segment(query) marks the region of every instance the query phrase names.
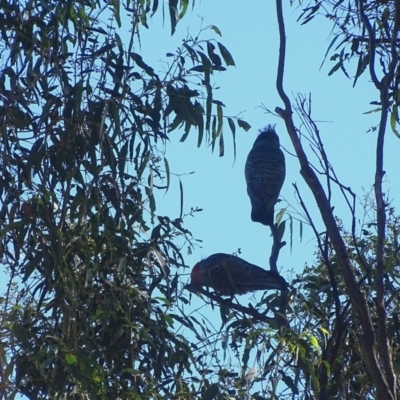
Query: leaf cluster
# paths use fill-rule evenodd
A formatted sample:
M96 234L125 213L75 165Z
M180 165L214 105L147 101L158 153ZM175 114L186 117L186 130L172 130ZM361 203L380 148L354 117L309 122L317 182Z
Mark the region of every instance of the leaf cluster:
M340 0L324 0L315 2L303 8L298 20L303 24L307 24L319 15L323 16L333 23L333 36L326 52L322 66L330 54L329 60L335 63L327 75L331 75L337 71L342 71L347 78L352 79L354 87L362 75L367 72L376 86L388 84L388 94L384 100L387 105L382 103L382 97L370 103L375 106L370 112L378 112L387 106L391 108L390 122L393 132L400 138L397 128L399 121L399 94L400 71L398 67L398 50L400 43L398 32L400 21L398 14L398 5L396 0L382 1L378 0L347 2ZM390 82L384 83L388 75L393 76ZM354 73L349 72L350 67Z

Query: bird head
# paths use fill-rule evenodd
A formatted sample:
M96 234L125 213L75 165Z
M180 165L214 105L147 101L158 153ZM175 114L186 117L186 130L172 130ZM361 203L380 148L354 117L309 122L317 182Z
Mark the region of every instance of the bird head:
M260 133L255 142L255 143L259 141L269 141L274 143L278 145L278 147L280 143L279 141L279 137L276 132L274 126L270 125L269 125L259 131L261 132Z
M196 285L200 285L201 287L203 280L203 275L205 274L202 274L201 261L197 263L196 263L191 272L191 283Z

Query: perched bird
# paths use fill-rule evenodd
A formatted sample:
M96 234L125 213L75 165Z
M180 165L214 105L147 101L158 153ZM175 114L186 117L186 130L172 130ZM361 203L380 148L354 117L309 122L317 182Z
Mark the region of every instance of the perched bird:
M247 190L252 206L251 217L252 221L273 227L274 223L274 207L277 200L285 178L285 160L284 155L280 148L279 138L275 131L274 127L268 126L262 131L255 141L246 161L245 168L245 177L247 185Z
M284 278L274 271L267 271L236 256L222 253L218 253L212 255L196 264L193 268L191 274L191 286L204 286L213 288L219 295L231 295L242 294L258 290L265 290L272 289L285 290L288 286Z

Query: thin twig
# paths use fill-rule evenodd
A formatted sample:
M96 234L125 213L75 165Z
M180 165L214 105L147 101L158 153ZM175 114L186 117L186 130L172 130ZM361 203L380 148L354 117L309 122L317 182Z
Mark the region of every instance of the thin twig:
M298 188L296 184L293 184L296 192L299 199L300 204L306 214L308 221L310 225L313 230L317 240L319 248L323 257L325 265L327 266L328 274L334 298L336 319L339 320L341 315L341 305L338 291L333 269L330 262L329 257L321 241L320 236L315 226L309 213L307 208L304 203Z
M287 291L282 291L281 296L281 305L278 312L274 311L275 317L273 318L260 313L252 307L245 307L237 303L233 303L231 299L225 299L221 297L215 293L210 292L206 290L201 287L194 287L189 284L184 287L188 290L193 293L200 293L211 300L223 306L228 307L237 311L242 312L253 317L257 321L266 323L271 324L271 323L276 324L279 328L288 324L285 317L286 309L287 308L283 309L282 306L287 298Z
M331 199L331 187L330 183L331 181L338 186L347 204L352 216L352 226L351 231L355 249L364 269L367 270L367 267L361 254L356 234L356 196L350 187L346 187L339 181L335 171L329 161L322 142L318 128L311 116L311 102L307 109L304 106L305 102L305 98L301 98L296 102L299 104L296 109L299 116L305 124L310 134L314 137L313 131L315 133L316 139L314 138L317 147L324 162L325 163L320 165L324 165L325 175L327 176L328 198L329 202ZM352 201L349 200L347 193L352 197Z

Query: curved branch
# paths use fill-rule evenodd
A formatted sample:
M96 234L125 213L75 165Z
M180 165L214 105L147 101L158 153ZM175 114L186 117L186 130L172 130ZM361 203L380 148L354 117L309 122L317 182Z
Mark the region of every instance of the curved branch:
M368 31L370 52L369 69L371 78L377 89L381 91L381 83L378 79L376 75L375 68L375 48L376 44L375 39L375 33L368 18L365 13L364 7L363 0L358 0L359 7L361 20L364 25Z
M292 116L292 110L291 103L283 88L283 80L285 63L286 49L286 37L284 21L283 17L282 2L281 0L277 0L276 3L280 42L279 51L279 55L277 77L276 84L278 93L280 96L285 106L285 111L288 115Z

